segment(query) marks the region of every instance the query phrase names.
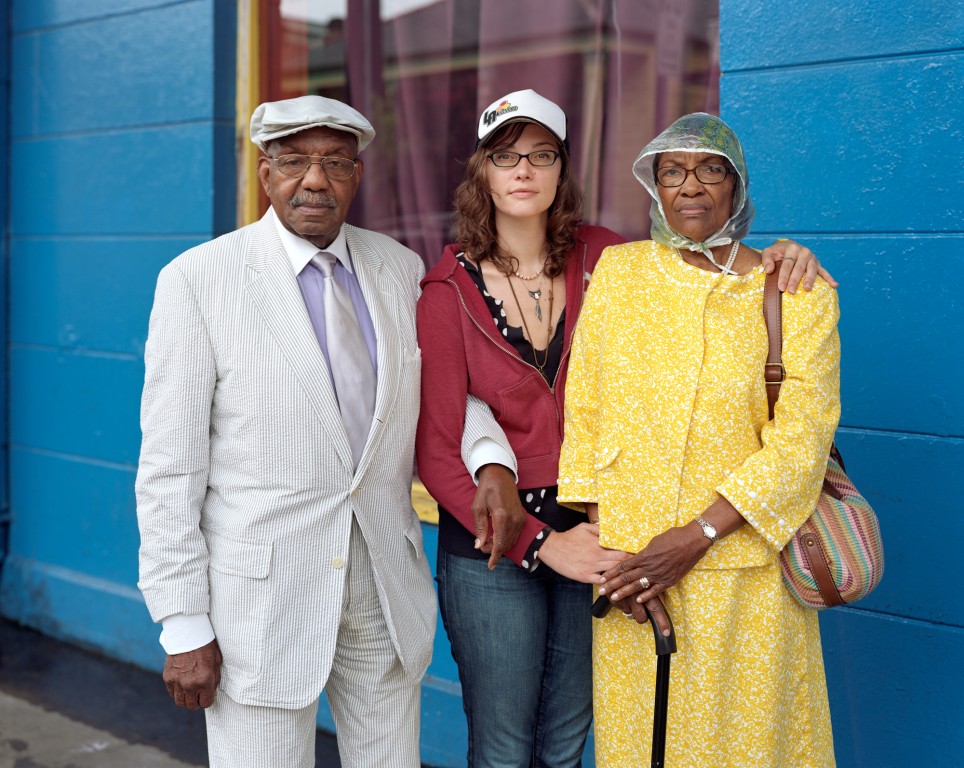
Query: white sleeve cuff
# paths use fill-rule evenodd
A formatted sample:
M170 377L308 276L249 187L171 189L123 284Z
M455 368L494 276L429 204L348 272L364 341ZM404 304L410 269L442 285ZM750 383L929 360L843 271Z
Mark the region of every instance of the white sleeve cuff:
M475 441L470 450L466 466L475 482L478 486L477 472L487 464L501 464L513 472L516 482L518 482L518 475L515 469L514 457L501 445L496 441L486 436Z
M162 619L162 630L159 640L166 653L170 655L191 651L203 647L216 638L208 614L175 614Z

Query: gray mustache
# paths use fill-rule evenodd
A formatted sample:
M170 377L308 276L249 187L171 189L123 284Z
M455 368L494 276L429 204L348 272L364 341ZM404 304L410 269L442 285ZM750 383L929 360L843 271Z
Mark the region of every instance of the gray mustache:
M336 199L330 195L322 195L300 194L290 198L289 204L293 207L298 207L303 205L322 206L334 209L338 204Z

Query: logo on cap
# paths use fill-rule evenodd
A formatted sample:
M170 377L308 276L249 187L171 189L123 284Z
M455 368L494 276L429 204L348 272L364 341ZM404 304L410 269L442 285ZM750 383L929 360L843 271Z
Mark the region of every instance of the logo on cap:
M485 112L483 119L484 122L487 127L493 123L500 117L507 113L518 111L518 106L512 106L507 100L503 100L495 110Z

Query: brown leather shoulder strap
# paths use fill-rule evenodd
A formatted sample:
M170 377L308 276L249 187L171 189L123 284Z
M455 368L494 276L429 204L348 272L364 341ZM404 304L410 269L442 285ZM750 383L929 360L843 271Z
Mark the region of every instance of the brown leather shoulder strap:
M785 377L782 361L782 293L777 286L777 274L779 270L767 275L765 280L763 312L768 334L768 353L764 371L770 419L774 416L774 408L778 398L781 384Z
M811 523L808 519L801 529L799 538L803 543L805 556L810 566L811 574L824 601L828 607L832 607L845 604L834 581L828 565L828 558L821 545L819 537L814 534L811 528Z
M782 293L777 286L777 270L766 276L764 294L764 314L768 335L768 353L765 368L765 376L770 419L773 419L774 409L785 374L782 362ZM828 606L842 605L843 601L835 584L827 562L827 557L820 544L819 538L811 530L809 520L803 525L798 533L804 545L804 552L810 566L811 573L824 600ZM831 451L836 453L836 447L832 446Z

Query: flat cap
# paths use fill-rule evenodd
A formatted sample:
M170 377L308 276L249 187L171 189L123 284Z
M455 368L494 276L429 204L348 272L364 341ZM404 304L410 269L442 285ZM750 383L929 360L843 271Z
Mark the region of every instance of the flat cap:
M265 152L268 143L276 139L315 127L326 127L354 134L358 139L358 151L364 149L374 138L375 132L371 124L361 113L340 101L315 95L308 95L280 101L263 103L256 108L251 118L250 133L252 142Z

